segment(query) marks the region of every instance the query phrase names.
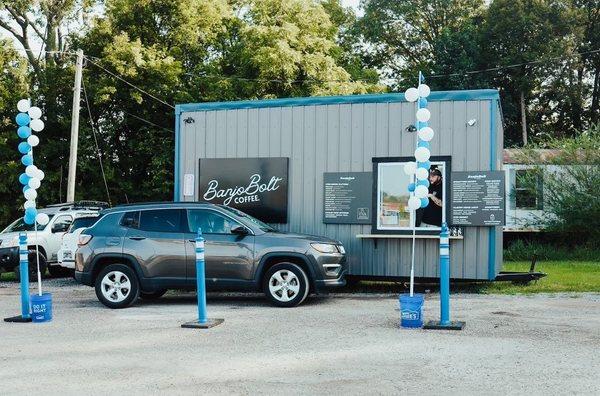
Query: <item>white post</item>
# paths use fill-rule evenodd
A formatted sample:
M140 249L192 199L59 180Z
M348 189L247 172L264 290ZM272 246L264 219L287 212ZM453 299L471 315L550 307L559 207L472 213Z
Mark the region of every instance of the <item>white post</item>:
M73 93L72 116L69 163L67 193L66 202L73 202L75 199L75 183L77 160L78 136L80 101L81 82L82 78L83 56L83 52L81 49L77 51L77 57L75 75L74 89Z

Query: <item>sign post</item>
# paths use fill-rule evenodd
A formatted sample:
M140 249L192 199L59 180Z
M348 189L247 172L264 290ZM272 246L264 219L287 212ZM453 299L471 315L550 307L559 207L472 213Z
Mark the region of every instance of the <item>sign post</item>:
M207 315L206 298L205 262L204 251L205 253L204 237L203 239L201 228L199 228L195 243L196 267L197 298L198 304L198 321L187 322L181 325L182 328L196 328L207 329L218 325L224 322L224 319L208 319Z
M454 322L450 321L450 277L449 232L446 222L442 223L440 238L440 321L429 321L425 324L424 329L441 330L462 330L466 322Z

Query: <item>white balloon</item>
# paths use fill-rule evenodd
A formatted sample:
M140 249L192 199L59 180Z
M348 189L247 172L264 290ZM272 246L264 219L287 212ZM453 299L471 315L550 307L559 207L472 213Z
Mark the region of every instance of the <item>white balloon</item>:
M420 97L425 98L429 96L430 92L430 88L428 85L424 84L420 84L418 88L418 93Z
M25 170L26 175L30 177L35 177L35 175L38 169L35 165L28 165Z
M21 112L26 112L29 110L30 106L30 100L28 99L22 99L18 101L17 105L17 109Z
M33 106L29 108L28 113L31 119L33 120L38 119L41 117L42 113L41 109L39 107Z
M429 149L428 149L424 147L418 147L414 152L416 160L419 162L425 162L429 160L431 154Z
M44 123L43 121L39 119L34 119L36 120L31 120L30 124L30 128L34 131L39 132L43 130L44 128Z
M415 196L411 196L408 201L408 206L410 210L415 210L419 208L421 203L420 198L419 198Z
M30 146L35 147L39 144L39 137L35 135L31 135L27 138L27 142Z
M39 188L41 184L40 180L35 177L31 178L30 179L28 182L28 186L33 189L35 189Z
M39 169L36 170L34 177L40 180L40 181L44 179L45 175L43 171Z
M405 92L405 99L409 102L414 102L418 99L419 95L417 88L411 87L413 88L408 88Z
M24 195L27 200L35 200L37 197L37 191L34 189L30 188L24 192Z
M426 198L429 192L428 188L423 185L420 185L415 188L415 196L418 198Z
M407 175L412 176L415 172L417 170L417 166L416 162L407 162L404 166L404 171Z
M35 219L37 223L43 226L49 223L49 216L45 213L38 213Z
M416 176L418 180L424 180L428 178L429 174L428 170L420 167L416 171Z
M423 127L425 128L421 128L418 133L419 138L424 141L431 141L434 136L434 132L432 128L428 127Z
M431 114L429 110L425 108L420 108L422 109L417 110L416 116L418 121L422 122L426 122L429 121Z
M36 206L36 204L34 200L27 200L24 204L24 209L26 209L30 207L35 208Z

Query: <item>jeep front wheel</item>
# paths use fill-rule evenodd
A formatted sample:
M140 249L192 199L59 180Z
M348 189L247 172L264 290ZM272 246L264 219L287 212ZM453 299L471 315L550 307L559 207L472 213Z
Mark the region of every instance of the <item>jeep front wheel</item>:
M265 274L263 281L263 290L266 295L273 304L280 307L293 307L302 303L308 295L309 289L309 280L304 270L297 265L292 263L278 263L269 269Z
M95 289L97 297L101 303L110 308L115 309L125 308L131 305L137 300L140 291L137 277L134 271L128 266L121 264L111 264L104 268L97 276L95 282Z

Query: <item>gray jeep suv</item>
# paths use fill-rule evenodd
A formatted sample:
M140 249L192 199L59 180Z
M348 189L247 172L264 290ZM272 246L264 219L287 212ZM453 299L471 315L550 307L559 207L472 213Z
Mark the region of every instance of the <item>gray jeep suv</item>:
M263 291L273 304L283 307L296 306L305 300L310 291L318 292L325 288L344 285L346 268L345 251L340 242L322 237L280 232L266 224L236 209L214 204L175 202L125 205L102 211L100 220L81 234L75 258L75 278L83 284L95 287L97 298L109 308L124 308L134 303L138 297L149 299L161 297L168 289L195 289L195 238L200 227L205 240L205 270L208 290L247 291Z

